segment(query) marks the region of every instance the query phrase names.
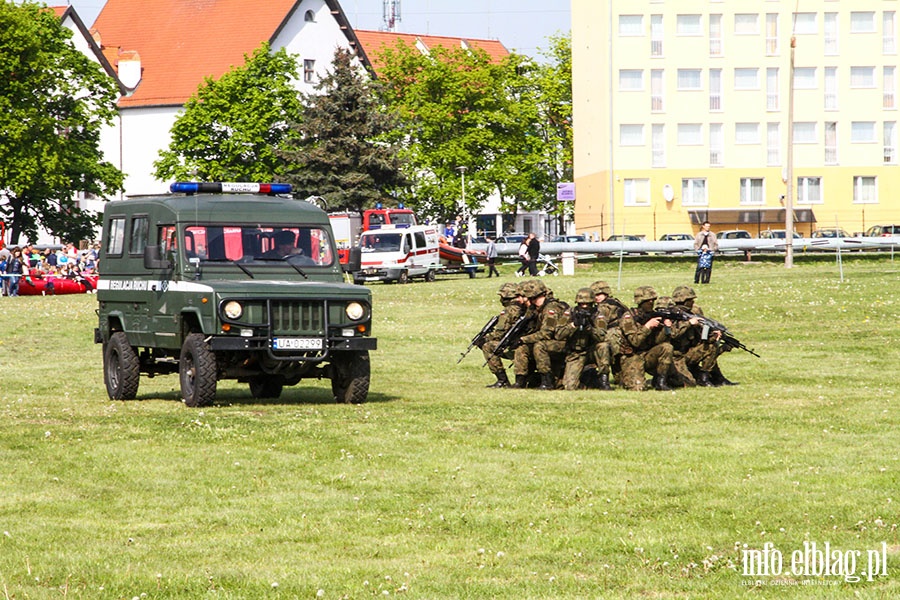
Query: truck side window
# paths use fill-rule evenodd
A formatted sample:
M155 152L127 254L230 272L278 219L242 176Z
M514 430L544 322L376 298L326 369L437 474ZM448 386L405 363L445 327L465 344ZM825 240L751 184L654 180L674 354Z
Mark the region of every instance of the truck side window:
M110 220L107 246L106 251L108 255L121 255L124 247L125 227L125 217L115 217Z
M132 218L131 227L131 233L129 241L129 253L133 255L141 255L147 243L147 237L149 229L149 221L147 216L136 216Z
M414 235L417 250L418 249L424 249L426 246L426 241L425 236L423 232L415 232Z

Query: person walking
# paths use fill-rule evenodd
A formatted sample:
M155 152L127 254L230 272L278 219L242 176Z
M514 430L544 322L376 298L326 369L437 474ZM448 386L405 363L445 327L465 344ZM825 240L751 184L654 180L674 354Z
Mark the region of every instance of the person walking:
M516 276L520 277L524 275L528 269L528 259L529 261L528 252L528 243L533 235L534 234L529 234L522 242L519 247L517 254L521 263L520 267L516 270Z
M489 266L488 278L492 277L493 275L500 276L499 272L496 267L496 261L498 254L495 241L493 237L487 236L487 242L486 255L488 268Z
M698 255L698 260L694 277L694 283L709 283L712 269L713 260L714 256L718 249L718 244L716 234L710 231L710 221L704 221L701 226L700 230L695 237L693 246Z
M530 233L527 246L528 266L529 274L533 277L538 276L538 270L537 266L540 253L540 242L535 233Z

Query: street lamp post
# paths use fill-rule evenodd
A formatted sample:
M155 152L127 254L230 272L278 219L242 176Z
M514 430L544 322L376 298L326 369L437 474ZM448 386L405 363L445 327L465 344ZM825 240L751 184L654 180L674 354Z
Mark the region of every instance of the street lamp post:
M465 196L465 174L467 170L467 166L459 166L455 168L461 173L461 195L463 210L465 211L466 207Z

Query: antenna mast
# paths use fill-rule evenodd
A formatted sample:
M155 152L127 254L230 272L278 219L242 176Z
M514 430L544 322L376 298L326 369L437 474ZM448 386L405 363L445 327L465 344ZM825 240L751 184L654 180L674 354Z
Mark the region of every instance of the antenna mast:
M396 28L396 24L401 20L400 0L384 0L383 5L383 31L395 32Z

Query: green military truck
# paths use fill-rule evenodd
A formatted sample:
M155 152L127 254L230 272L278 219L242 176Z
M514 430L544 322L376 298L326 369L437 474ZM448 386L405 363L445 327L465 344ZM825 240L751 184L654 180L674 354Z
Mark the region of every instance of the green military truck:
M108 202L104 213L100 267L102 273L97 290L99 323L94 341L103 345L104 380L110 399L133 399L137 394L140 376L179 373L182 399L189 406L204 406L214 402L218 380L231 379L248 384L253 398L278 398L284 388L307 378L329 378L336 402L362 403L367 399L370 375L369 350L376 350L376 339L371 336L371 292L364 287L344 283L328 215L313 204L284 196L291 192L288 184L175 183L169 195Z

